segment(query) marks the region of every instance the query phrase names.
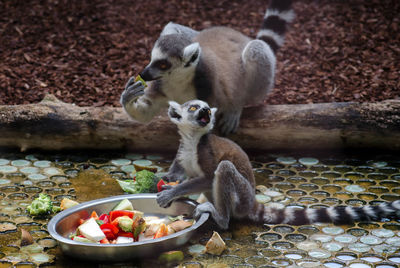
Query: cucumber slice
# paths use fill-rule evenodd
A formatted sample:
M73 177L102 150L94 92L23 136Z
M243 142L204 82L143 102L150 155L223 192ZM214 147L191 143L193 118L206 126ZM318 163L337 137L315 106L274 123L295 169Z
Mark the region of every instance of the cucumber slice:
M136 210L133 210L134 214L134 220L136 217L143 218L144 216L144 212Z
M127 199L124 199L118 203L112 210L112 211L117 210L125 210L132 211L134 210L133 207L132 203Z
M79 242L94 243L95 243L95 242L89 239L83 237L75 236L73 239L74 241Z

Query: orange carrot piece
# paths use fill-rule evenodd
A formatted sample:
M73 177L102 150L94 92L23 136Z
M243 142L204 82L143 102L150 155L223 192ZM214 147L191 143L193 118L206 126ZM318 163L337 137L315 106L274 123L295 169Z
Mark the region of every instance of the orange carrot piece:
M168 235L168 230L166 225L165 224L161 224L159 228L155 234L153 238L154 238L154 239L163 237Z
M100 219L99 218L97 213L95 212L97 211L94 211L92 212L90 217L95 219L96 220Z

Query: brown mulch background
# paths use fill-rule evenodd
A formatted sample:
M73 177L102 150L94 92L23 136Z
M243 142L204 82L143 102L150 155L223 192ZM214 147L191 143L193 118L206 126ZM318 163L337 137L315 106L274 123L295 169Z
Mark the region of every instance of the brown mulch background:
M190 26L198 30L214 25L230 26L252 37L257 34L268 0L223 0L215 1L199 0L195 1L163 0L130 1L126 0L93 0L89 1L73 0L2 0L0 6L0 104L19 104L39 102L46 93L53 93L61 100L83 106L94 105L98 106L107 105L119 106L119 97L128 78L138 73L149 61L152 45L165 24L170 21ZM294 7L297 16L287 35L285 44L278 54L278 64L275 88L268 98L267 103L273 104L345 101L377 101L400 97L400 1L396 0L332 0L317 1L306 0L295 2Z

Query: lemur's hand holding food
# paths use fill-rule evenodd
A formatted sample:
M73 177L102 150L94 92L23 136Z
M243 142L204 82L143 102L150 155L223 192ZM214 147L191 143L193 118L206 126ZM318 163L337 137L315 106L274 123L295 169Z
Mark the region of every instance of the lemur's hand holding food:
M147 86L146 82L139 75L135 77L132 76L129 80L125 86L125 89L122 94L120 100L120 104L124 105L132 101L133 100L134 101L144 94L144 90Z

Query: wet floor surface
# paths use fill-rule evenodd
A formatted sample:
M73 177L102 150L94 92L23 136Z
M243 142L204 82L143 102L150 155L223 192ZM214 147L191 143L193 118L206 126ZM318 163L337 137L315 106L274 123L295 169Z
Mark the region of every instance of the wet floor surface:
M26 211L26 206L40 193L49 194L56 203L67 197L81 202L123 193L115 179L131 178L135 165L155 167L161 173L167 171L173 156L110 153L94 154L38 154L0 153L0 267L33 267L46 266L69 267L117 267L122 264L105 264L84 263L65 256L60 252L55 241L48 235L47 226L48 218L40 219L31 217ZM220 257L201 253L204 245L215 227L212 223L207 224L200 233L181 249L185 254L185 260L179 264L184 267L360 267L392 268L400 266L400 222L393 220L385 219L381 222L367 223L363 222L352 225L338 226L323 224L300 226L278 225L267 225L263 226L240 222L233 222L229 230L219 232L227 244L227 248ZM305 156L297 154L269 154L251 157L257 182L257 200L267 205L284 206L319 207L337 205L353 205L378 204L383 201L392 201L400 199L400 159L392 156L351 157L345 156ZM161 265L156 260L136 260L129 263L123 263L123 267L156 267ZM35 242L29 246L20 246L20 228L30 232Z

